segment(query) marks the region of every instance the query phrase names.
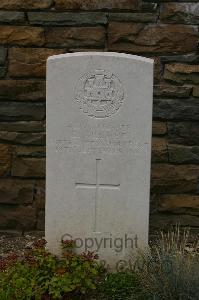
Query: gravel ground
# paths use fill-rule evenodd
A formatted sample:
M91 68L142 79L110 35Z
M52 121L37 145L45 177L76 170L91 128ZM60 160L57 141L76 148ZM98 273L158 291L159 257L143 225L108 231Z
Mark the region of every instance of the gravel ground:
M8 253L13 252L18 253L23 252L24 249L31 247L32 243L36 240L43 237L41 234L40 236L36 235L37 236L26 234L28 235L20 236L15 236L8 234L1 234L0 237L0 258L1 258L7 255Z

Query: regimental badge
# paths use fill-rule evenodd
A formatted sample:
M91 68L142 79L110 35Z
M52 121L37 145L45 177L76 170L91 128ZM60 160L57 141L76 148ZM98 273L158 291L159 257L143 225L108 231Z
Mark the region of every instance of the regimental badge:
M96 70L89 73L80 78L77 84L75 91L75 98L81 110L86 114L91 117L98 118L104 118L109 117L117 112L120 108L123 103L124 97L124 93L122 85L120 81L117 76L112 73L105 70Z

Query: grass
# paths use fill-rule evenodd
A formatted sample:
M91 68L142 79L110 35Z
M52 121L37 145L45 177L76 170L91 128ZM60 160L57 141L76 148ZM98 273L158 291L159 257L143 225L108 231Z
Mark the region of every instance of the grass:
M159 240L146 251L140 253L138 266L140 266L137 270L138 277L143 287L149 294L153 296L153 299L170 300L195 300L199 299L199 264L198 241L197 239L193 244L189 245L189 230L185 230L181 235L178 225L174 230L171 230L166 233L161 232Z

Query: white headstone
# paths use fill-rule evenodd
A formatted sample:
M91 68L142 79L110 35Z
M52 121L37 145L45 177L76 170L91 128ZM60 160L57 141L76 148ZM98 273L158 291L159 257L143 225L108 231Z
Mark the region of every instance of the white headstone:
M151 59L119 53L92 53L77 53L53 56L48 59L47 76L47 188L46 211L46 237L49 249L56 254L60 254L60 239L76 240L78 251L95 250L99 253L100 259L105 260L111 267L115 268L120 260L127 260L135 248L147 245L148 239L149 204L152 109L153 63Z

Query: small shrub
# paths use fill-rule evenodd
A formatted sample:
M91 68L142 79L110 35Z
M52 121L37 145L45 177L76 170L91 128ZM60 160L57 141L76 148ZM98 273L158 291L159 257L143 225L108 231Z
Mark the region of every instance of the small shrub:
M181 236L178 226L176 229L167 233L161 233L160 239L156 245L152 246L147 251L140 254L138 265L139 265L137 272L143 286L153 297L153 299L170 300L195 300L199 299L199 255L197 251L197 240L194 245L188 246L189 234L188 230L184 231Z
M40 300L45 294L51 297L48 299L61 299L61 297L69 295L72 299L78 296L78 299L87 293L96 288L96 284L98 277L100 274L100 268L95 261L96 257L93 253L90 252L79 255L72 253L66 252L62 258L58 258L50 253L44 248L45 242L42 240L35 242L34 248L26 251L22 256L10 255L1 261L0 266L0 300L10 300L15 299L26 300L31 299Z

